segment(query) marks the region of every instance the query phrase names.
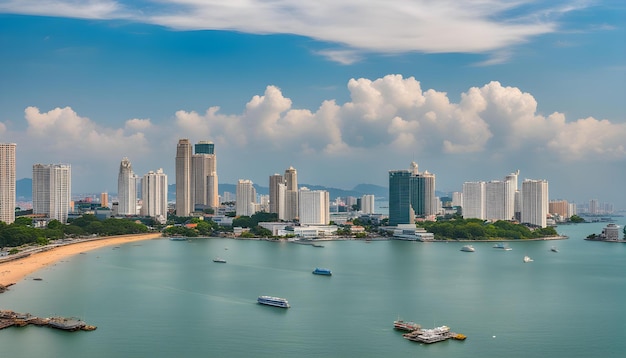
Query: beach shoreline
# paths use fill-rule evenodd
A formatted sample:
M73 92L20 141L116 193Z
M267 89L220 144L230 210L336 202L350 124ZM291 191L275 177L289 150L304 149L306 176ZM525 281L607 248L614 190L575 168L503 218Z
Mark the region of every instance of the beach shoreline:
M118 245L134 242L154 239L162 237L161 232L153 233L113 236L86 240L59 245L49 248L44 248L17 259L0 262L0 286L7 287L14 285L25 278L29 275L39 270L55 263L63 259L85 252L109 246Z

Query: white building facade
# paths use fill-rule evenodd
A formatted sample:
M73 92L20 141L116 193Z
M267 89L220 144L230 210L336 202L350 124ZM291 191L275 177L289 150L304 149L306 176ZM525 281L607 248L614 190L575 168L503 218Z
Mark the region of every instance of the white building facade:
M33 196L33 214L45 214L48 218L57 220L66 224L70 207L71 197L71 169L70 165L60 164L35 164L33 167L33 182L32 186Z
M155 172L151 171L144 175L141 181L142 201L141 214L144 216L156 218L160 223L165 223L167 219L167 200L168 190L167 177L161 168Z
M361 197L361 212L365 214L374 214L375 212L375 196L370 194L366 194Z
M486 216L485 207L485 182L465 182L463 185L463 201L462 212L465 219L475 218L484 220Z
M329 207L330 201L328 192L323 190L316 190L312 191L307 188L302 188L299 192L299 220L301 225L327 225L330 221L330 214Z
M256 201L256 191L251 180L247 180L239 179L236 188L236 203L235 208L237 216L249 216L253 215L256 211L257 206Z
M547 218L549 206L548 183L546 180L533 180L527 179L522 182L521 197L521 223L541 227L547 227Z
M16 143L0 143L0 221L10 224L14 222L15 218L16 196Z
M131 163L128 158L124 157L121 162L118 177L118 215L137 215L137 177L133 172Z

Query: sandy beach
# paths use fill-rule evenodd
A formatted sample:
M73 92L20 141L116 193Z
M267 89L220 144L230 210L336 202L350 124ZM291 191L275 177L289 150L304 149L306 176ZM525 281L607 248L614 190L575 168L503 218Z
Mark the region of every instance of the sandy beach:
M17 283L32 273L63 259L80 253L108 246L119 245L139 241L152 239L161 237L161 233L149 233L144 234L116 236L74 243L53 248L46 251L34 253L27 257L11 261L0 263L0 285L7 286Z

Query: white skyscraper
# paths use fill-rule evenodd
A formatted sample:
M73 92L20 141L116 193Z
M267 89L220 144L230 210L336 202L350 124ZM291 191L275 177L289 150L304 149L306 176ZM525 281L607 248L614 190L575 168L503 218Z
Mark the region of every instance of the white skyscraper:
M53 165L35 164L33 167L33 214L45 214L51 219L55 219L63 223L67 221L71 198L71 166L61 164Z
M508 186L509 186L508 182L500 181L490 181L485 184L485 206L486 210L485 215L485 219L490 220L511 220L513 216L509 217L506 216L506 208L505 201Z
M322 190L316 190L312 191L307 188L302 188L299 192L299 220L301 224L310 225L326 225L330 222L329 201L329 192Z
M548 183L546 180L533 180L527 179L522 182L521 199L521 223L542 227L542 228L547 226L547 218L549 206Z
M118 177L118 215L137 215L137 194L136 190L137 186L137 177L132 170L132 166L128 158L124 157L121 162Z
M191 190L191 169L192 147L188 139L180 139L177 145L176 160L175 159L176 181L176 215L185 217L190 215L193 210L193 206Z
M361 199L361 212L365 214L374 214L375 212L375 196L370 194L371 195L363 195Z
M485 182L465 182L463 185L463 204L462 211L464 219L476 218L485 220Z
M16 197L16 164L15 160L16 154L16 143L0 143L0 221L10 224L14 222L15 217Z
M236 191L236 203L235 208L237 216L249 216L253 215L256 211L256 191L253 186L253 182L249 180L244 180L240 179L237 184Z
M452 206L455 207L463 207L463 193L461 192L453 192L452 195Z
M155 172L151 171L144 175L141 181L142 199L141 215L149 217L153 217L164 223L167 218L167 198L168 190L167 177L161 168Z

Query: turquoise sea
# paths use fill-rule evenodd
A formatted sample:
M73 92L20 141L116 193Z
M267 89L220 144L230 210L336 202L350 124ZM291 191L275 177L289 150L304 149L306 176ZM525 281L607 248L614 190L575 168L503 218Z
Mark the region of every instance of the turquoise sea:
M493 243L475 243L476 253L461 252L462 243L425 243L398 241L326 241L323 248L286 243L209 238L178 242L162 239L104 248L75 256L40 271L0 295L0 308L46 317L55 315L76 316L99 328L92 332L66 332L35 326L0 330L0 352L3 357L385 357L397 356L450 357L618 357L626 356L626 244L583 241L588 234L600 233L605 223L558 226L558 232L571 237L563 241L510 242L511 252L492 248ZM467 341L449 341L428 345L407 341L391 326L398 317L430 327L444 325L468 336ZM286 297L292 306L288 310L256 304L259 294ZM333 269L332 277L313 275L311 271L317 266ZM217 256L227 259L226 265L212 262ZM524 254L534 258L534 263L522 263ZM559 247L559 253L549 251L552 245ZM623 227L626 220L619 217L618 224Z

